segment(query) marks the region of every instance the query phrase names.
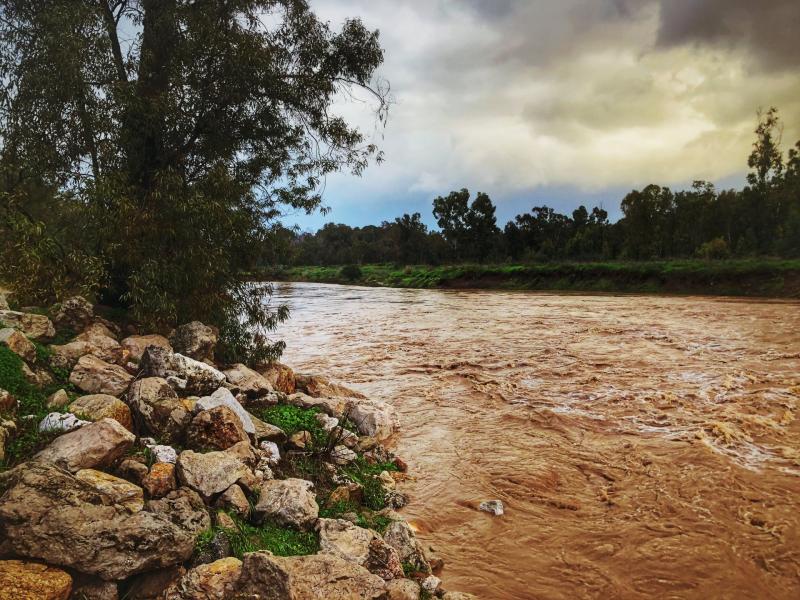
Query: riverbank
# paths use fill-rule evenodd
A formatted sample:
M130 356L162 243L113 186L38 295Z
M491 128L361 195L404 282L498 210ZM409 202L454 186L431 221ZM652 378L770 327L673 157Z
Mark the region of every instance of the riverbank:
M546 263L526 265L477 265L425 266L365 265L358 267L319 266L291 267L266 270L252 274L253 279L264 280L347 284L368 286L431 289L435 288L574 291L634 293L655 293L789 298L800 298L800 260L745 259L718 261L685 260L681 261L578 263Z
M101 317L87 300L77 296L51 308L11 308L0 296L0 598L182 600L262 597L280 589L282 597L305 597L420 600L424 598L463 599L471 596L445 591L437 575L444 563L420 545L412 528L397 511L409 502L401 486L408 478L406 463L390 451L400 426L393 406L315 375L303 375L282 364L226 364L215 359L218 331L197 321L180 326L167 337Z

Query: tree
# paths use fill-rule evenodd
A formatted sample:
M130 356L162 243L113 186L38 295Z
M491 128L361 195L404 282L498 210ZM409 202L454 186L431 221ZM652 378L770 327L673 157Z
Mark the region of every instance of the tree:
M472 204L469 203L470 192L465 188L459 191L453 191L446 197L437 197L433 202L433 213L444 236L451 248L453 255L456 259L486 260L496 246L496 239L499 233L496 223L495 208L487 194L479 192Z
M398 252L400 260L406 264L421 263L425 260L427 241L427 227L422 223L420 213L414 213L412 216L406 213L402 217L395 219L394 227L397 232L398 239L397 240Z
M380 152L331 108L337 94L363 88L377 100L377 118L386 119L387 89L371 82L384 57L376 32L367 30L359 20L347 20L338 32L316 18L306 0L0 0L0 79L5 89L0 101L0 222L5 260L0 274L30 301L50 301L72 291L96 292L104 301L127 305L140 320L163 327L193 318L219 323L233 355L246 350L269 355L263 334L287 312L265 313L268 289L246 285L240 273L256 263L271 222L284 206L310 211L319 206L318 183L325 174L345 168L358 175ZM241 315L260 331L254 338L244 330Z

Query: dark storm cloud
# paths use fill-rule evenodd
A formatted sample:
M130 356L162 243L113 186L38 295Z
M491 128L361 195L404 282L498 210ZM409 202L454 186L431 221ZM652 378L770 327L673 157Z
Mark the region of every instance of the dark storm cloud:
M661 13L658 40L659 47L667 47L688 43L746 49L763 65L773 68L800 68L800 47L799 41L800 19L800 0L661 0Z

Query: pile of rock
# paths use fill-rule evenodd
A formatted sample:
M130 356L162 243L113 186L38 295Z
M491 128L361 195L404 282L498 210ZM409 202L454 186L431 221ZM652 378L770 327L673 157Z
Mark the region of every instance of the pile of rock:
M302 408L317 408L319 425L336 440L324 457L327 473L340 482L329 500L355 500L361 489L336 469L362 456L390 456L380 444L397 432L398 422L392 407L316 376L300 376L284 365L269 364L255 370L241 364L220 366L213 361L218 331L197 322L180 326L169 338L154 334L122 336L118 326L97 317L90 303L74 297L50 312L57 326L79 332L71 342L51 346L50 365L38 364L34 340L45 342L56 334L56 326L47 316L0 309L0 343L23 358L26 377L36 384L51 381L54 369L68 369L72 389L55 392L48 401L52 412L39 423L39 430L57 437L28 461L0 474L0 597L38 598L135 599L318 598L363 598L414 599L430 594L454 599L468 596L444 592L410 526L389 508L381 513L392 520L382 535L346 519L321 518L315 481L276 476L287 452L302 452L309 435L290 435L256 417L257 409L283 403ZM314 534L320 546L314 555L281 557L262 550L235 557L223 534L199 553L198 539L235 526L232 515L255 527L265 522ZM9 393L0 389L0 454L25 416ZM388 495L395 481L383 472ZM339 425L347 419L353 432Z

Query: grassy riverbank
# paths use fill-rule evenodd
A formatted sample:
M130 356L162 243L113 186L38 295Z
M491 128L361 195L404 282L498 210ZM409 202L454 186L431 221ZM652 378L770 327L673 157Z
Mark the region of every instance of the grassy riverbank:
M800 298L800 260L745 259L741 260L709 261L691 260L644 262L563 263L546 263L526 265L475 265L429 266L365 265L357 269L334 266L290 267L253 274L254 278L288 281L352 284L370 286L416 288L466 288L661 293Z

